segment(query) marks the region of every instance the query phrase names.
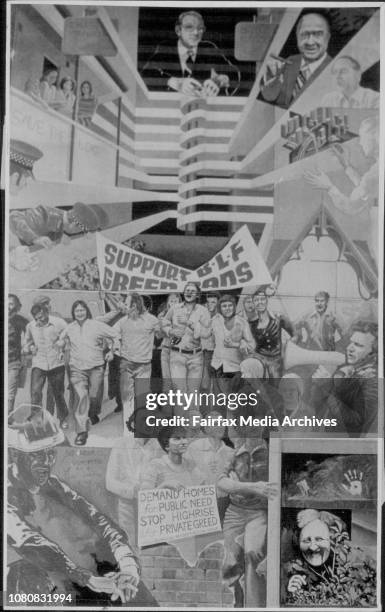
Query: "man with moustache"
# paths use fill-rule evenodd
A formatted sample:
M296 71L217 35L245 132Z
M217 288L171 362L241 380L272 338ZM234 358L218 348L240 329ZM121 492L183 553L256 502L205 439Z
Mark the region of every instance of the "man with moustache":
M161 323L164 332L171 339L170 354L170 369L173 386L183 392L193 392L200 389L203 370L203 355L201 339L209 337L211 333L210 322L210 315L207 309L198 303L200 295L200 289L198 284L194 282L188 282L185 286L183 293L183 302L170 308Z
M26 318L19 314L22 306L20 300L16 294L9 294L8 297L8 414L13 412L14 406L22 365L22 341L28 322ZM10 421L14 420L11 414Z
M337 369L332 378L330 373L324 366L320 366L313 375L313 385L312 394L319 411L324 411L326 416L337 419L338 427L332 431L346 431L351 437L378 432L378 324L365 321L359 321L352 326L350 340L346 350L346 363Z
M262 97L265 101L273 103L283 108L288 108L299 96L316 78L328 64L332 60L327 51L330 35L330 26L325 16L316 11L310 11L300 17L296 29L297 46L300 53L288 57L284 62L277 59L269 59L266 66L266 70L262 79L261 92Z
M150 84L150 90L171 91L176 91L189 96L215 97L220 94L233 95L239 86L240 76L239 70L227 59L214 43L202 39L205 30L205 26L202 16L197 11L185 11L179 15L175 27L177 42L164 41L160 43L152 56L145 65L142 71L142 75Z
M8 591L15 593L63 594L69 597L65 603L75 604L77 599L84 605L105 605L110 599L131 606L157 606L156 602L140 579L140 567L138 558L123 530L84 497L51 472L57 457L55 447L64 441L64 435L57 423L47 411L42 410L32 416L30 420L8 431L8 440L11 458L9 469L7 534L12 556L18 560L10 564L7 582ZM98 575L101 564L110 570L108 574Z

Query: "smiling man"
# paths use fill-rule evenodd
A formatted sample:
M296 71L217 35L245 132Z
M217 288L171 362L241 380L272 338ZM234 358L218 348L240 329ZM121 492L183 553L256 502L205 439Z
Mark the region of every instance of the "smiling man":
M175 32L177 36L177 42L165 41L161 42L142 70L142 75L148 83L151 90L176 91L189 96L215 97L220 94L233 95L239 86L240 72L225 56L214 43L202 39L206 29L202 16L197 11L186 11L180 14L175 25Z
M207 338L211 335L210 315L207 309L198 303L200 295L200 287L194 282L188 282L184 288L182 304L177 304L169 309L161 323L164 332L170 340L170 370L173 386L183 392L192 392L200 388L203 370L203 355L201 338Z
M282 61L272 58L268 60L261 84L261 95L265 101L274 103L283 108L288 108L321 72L332 59L327 52L330 36L330 26L325 16L317 12L310 12L303 15L298 22L296 29L297 46L299 53L291 56Z

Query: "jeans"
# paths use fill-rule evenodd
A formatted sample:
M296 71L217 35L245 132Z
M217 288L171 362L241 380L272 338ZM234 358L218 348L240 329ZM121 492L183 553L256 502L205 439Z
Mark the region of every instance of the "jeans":
M13 412L15 400L18 387L18 383L21 366L21 361L17 361L9 362L8 365L8 413Z
M170 359L171 351L169 347L161 347L161 360L162 382L162 391L165 393L172 389L171 373L170 368Z
M209 393L211 390L212 386L213 370L211 366L211 363L214 351L206 349L203 352L203 368L201 386L201 391Z
M101 365L85 370L81 370L70 365L70 381L74 391L75 397L75 401L74 416L76 424L76 429L77 433L86 431L88 418L92 416L99 416L102 404L104 388L104 380L105 366Z
M266 557L267 511L263 509L254 509L241 508L230 504L226 511L223 527L225 554L223 569L223 577L232 587L244 573L245 607L262 607L266 605L266 582L265 577L256 572L258 564ZM231 580L227 580L227 576L231 576Z
M183 393L192 393L195 391L199 391L201 383L203 368L203 351L193 354L183 353L171 350L170 357L170 366L173 388L179 390ZM183 407L174 407L174 414L179 415L184 415L186 414Z
M120 357L115 354L112 361L109 362L108 369L108 395L109 399L116 399L117 407L122 409L122 403L120 387Z
M120 387L124 413L124 421L128 420L134 411L134 404L135 390L134 383L136 379L141 380L140 389L137 389L137 395L145 394L150 391L151 367L151 362L141 363L130 361L122 357L121 356L120 365Z
M33 405L42 407L42 399L43 387L47 379L51 388L55 401L57 409L57 418L61 421L68 416L68 410L64 395L64 390L65 366L60 366L50 370L44 370L37 367L32 367L31 378L31 402ZM52 403L50 407L53 412Z

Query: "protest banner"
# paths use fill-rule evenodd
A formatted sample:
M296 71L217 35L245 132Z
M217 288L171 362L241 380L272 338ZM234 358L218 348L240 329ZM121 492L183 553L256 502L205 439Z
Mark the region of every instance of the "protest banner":
M169 489L154 489L140 491L138 497L138 543L139 547L165 542L169 542L208 533L213 533L221 530L216 498L215 485L199 486L185 487L178 491Z
M97 234L97 255L101 287L104 290L111 292L143 291L149 294L173 292L182 292L187 281L197 281L203 291L216 290L229 290L251 285L273 283L270 275L259 249L246 225L237 231L223 249L207 262L194 271L170 263L164 260L137 251L129 247L105 238L101 233Z

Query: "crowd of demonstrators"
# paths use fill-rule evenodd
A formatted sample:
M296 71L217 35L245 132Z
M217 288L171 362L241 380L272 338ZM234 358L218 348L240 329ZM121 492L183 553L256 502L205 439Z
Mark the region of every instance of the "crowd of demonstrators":
M68 425L68 412L76 421L76 444L86 444L88 425L99 423L104 396L116 400L115 412L122 412L126 423L134 410L134 395L142 399L153 387L154 361L158 361L161 367L159 391L177 390L205 394L199 409L203 415L213 409L212 394L259 390L260 405L275 418L313 416L338 419L336 431L357 435L375 431L377 426L377 347L378 329L376 324L360 320L347 330L328 309L329 295L324 291L315 295L315 310L292 324L284 316L273 313L269 306L269 288L264 286L257 289L243 314L237 314L235 296L209 294L202 300L196 283L188 282L182 295L172 293L157 307L148 296L99 293L99 298L104 304L105 314L92 319L88 304L81 301L74 302L71 313L52 313L47 300L36 299L31 310L32 321L19 314L22 307L19 296L9 295L9 413L13 410L17 389L25 383L25 362L32 359L30 400L37 408L43 404L43 390L47 381L47 407L52 414L54 409L64 429ZM293 366L285 359L290 345L301 354ZM339 353L340 367L333 365L336 345L346 354ZM71 393L68 402L64 397L66 373ZM223 416L228 416L228 407L216 406ZM184 414L183 407L175 406L171 412ZM104 395L104 379L108 374L108 390ZM306 359L308 348L312 350L310 362ZM151 310L158 310L158 316L152 315ZM304 354L304 366L299 365ZM266 383L259 389L261 379Z
M68 289L79 290L100 291L100 280L97 259L96 257L86 261L80 261L70 269L65 269L59 276L45 284L42 289ZM145 243L139 239L130 239L122 243L142 253L145 249Z

